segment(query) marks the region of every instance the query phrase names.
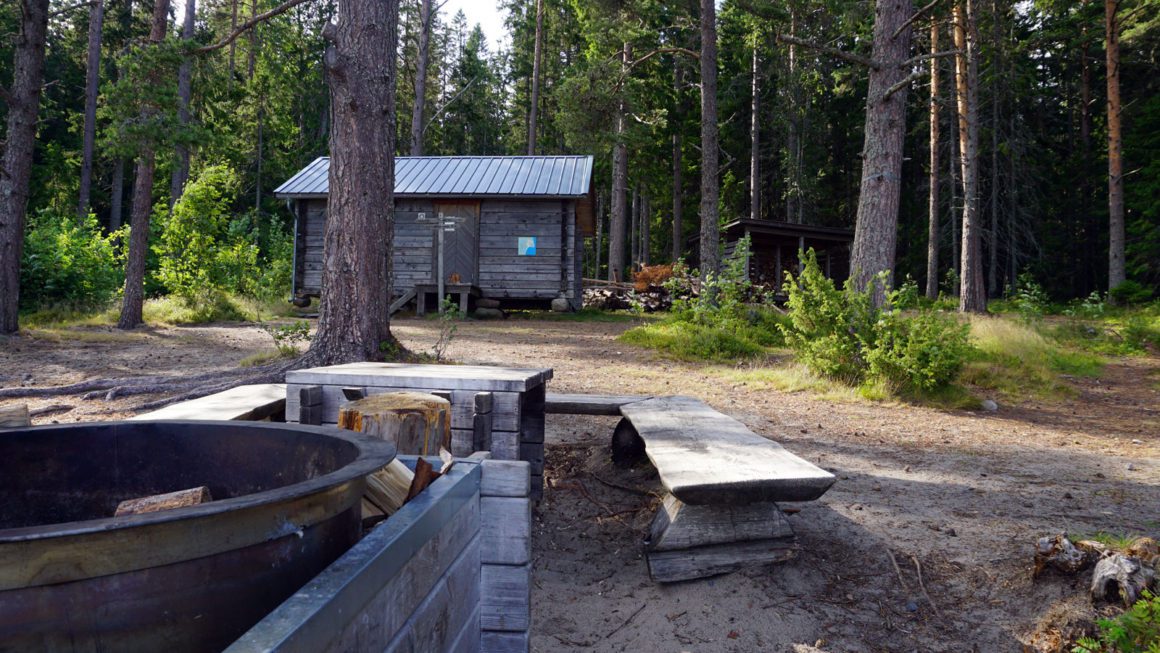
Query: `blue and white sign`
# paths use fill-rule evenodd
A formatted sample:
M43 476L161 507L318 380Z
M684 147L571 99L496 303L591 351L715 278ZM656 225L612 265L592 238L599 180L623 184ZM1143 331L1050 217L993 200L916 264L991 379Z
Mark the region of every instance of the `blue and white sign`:
M536 251L537 241L536 237L518 237L518 255L523 256L536 256Z

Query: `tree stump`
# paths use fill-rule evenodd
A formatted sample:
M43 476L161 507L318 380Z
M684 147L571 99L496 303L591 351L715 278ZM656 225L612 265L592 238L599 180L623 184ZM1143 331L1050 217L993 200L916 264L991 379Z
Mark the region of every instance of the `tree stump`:
M423 393L406 392L378 394L351 402L339 409L338 427L389 441L396 444L397 454L431 456L450 446L450 402L446 399ZM369 477L363 507L364 516L378 514L391 515L440 475L432 470L418 475L397 459Z

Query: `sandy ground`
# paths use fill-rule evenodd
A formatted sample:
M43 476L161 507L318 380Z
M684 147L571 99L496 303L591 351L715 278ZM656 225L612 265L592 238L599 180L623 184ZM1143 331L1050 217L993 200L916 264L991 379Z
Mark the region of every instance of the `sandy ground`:
M796 652L947 651L1024 651L1045 614L1085 592L1086 578L1029 578L1034 539L1058 531L1160 534L1160 360L1150 358L1113 362L1102 379L1076 381L1074 401L1003 406L996 413L943 411L904 405L828 401L727 380L727 368L673 362L614 340L626 324L512 320L462 323L447 354L459 362L554 367L550 391L694 395L840 477L821 501L784 507L801 509L789 518L800 538L801 554L790 562L687 583L660 586L649 581L640 543L662 489L648 464L627 471L610 465L607 450L614 419L549 416L545 498L535 511L533 615L533 649L539 651L792 651ZM234 368L242 357L271 347L268 336L250 325L149 329L126 334L101 329L40 333L0 341L0 387L55 385L99 377L164 373L191 374ZM150 397L125 397L109 402L60 397L30 400L33 409L60 406L36 422L116 419ZM396 322L396 334L411 349L428 350L437 337L435 322L406 319Z

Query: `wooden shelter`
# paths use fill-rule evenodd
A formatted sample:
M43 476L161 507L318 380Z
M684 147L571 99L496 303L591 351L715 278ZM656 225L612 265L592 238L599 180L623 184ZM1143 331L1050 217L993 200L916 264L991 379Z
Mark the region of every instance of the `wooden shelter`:
M582 306L581 265L584 238L594 232L592 176L592 156L557 156L479 157L457 156L453 157L396 157L394 232L392 257L393 311L415 298L421 310L430 295L437 293L440 269L445 293L458 295L465 311L470 297L491 298L508 305L545 305L562 297L574 311ZM324 235L329 183L329 157L320 157L275 190L275 195L292 203L296 217L293 287L293 300L302 306L320 294Z
M799 251L814 250L823 273L840 286L849 276L850 250L855 232L851 229L817 226L768 220L740 219L726 224L721 231L725 260L733 256L740 241L748 235L751 243L748 268L749 278L756 283L780 286L787 271L797 273L800 268ZM691 239L694 258L699 249L699 234Z

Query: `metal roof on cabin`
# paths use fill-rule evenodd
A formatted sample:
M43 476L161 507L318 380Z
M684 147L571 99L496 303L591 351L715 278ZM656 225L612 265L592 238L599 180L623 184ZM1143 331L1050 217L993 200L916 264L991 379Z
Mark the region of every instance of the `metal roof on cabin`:
M593 156L514 156L508 157L452 156L448 157L396 157L395 162L395 193L397 197L465 197L474 196L563 198L585 196L590 192ZM325 197L328 193L329 157L320 157L275 189L275 195L284 198L307 197Z

